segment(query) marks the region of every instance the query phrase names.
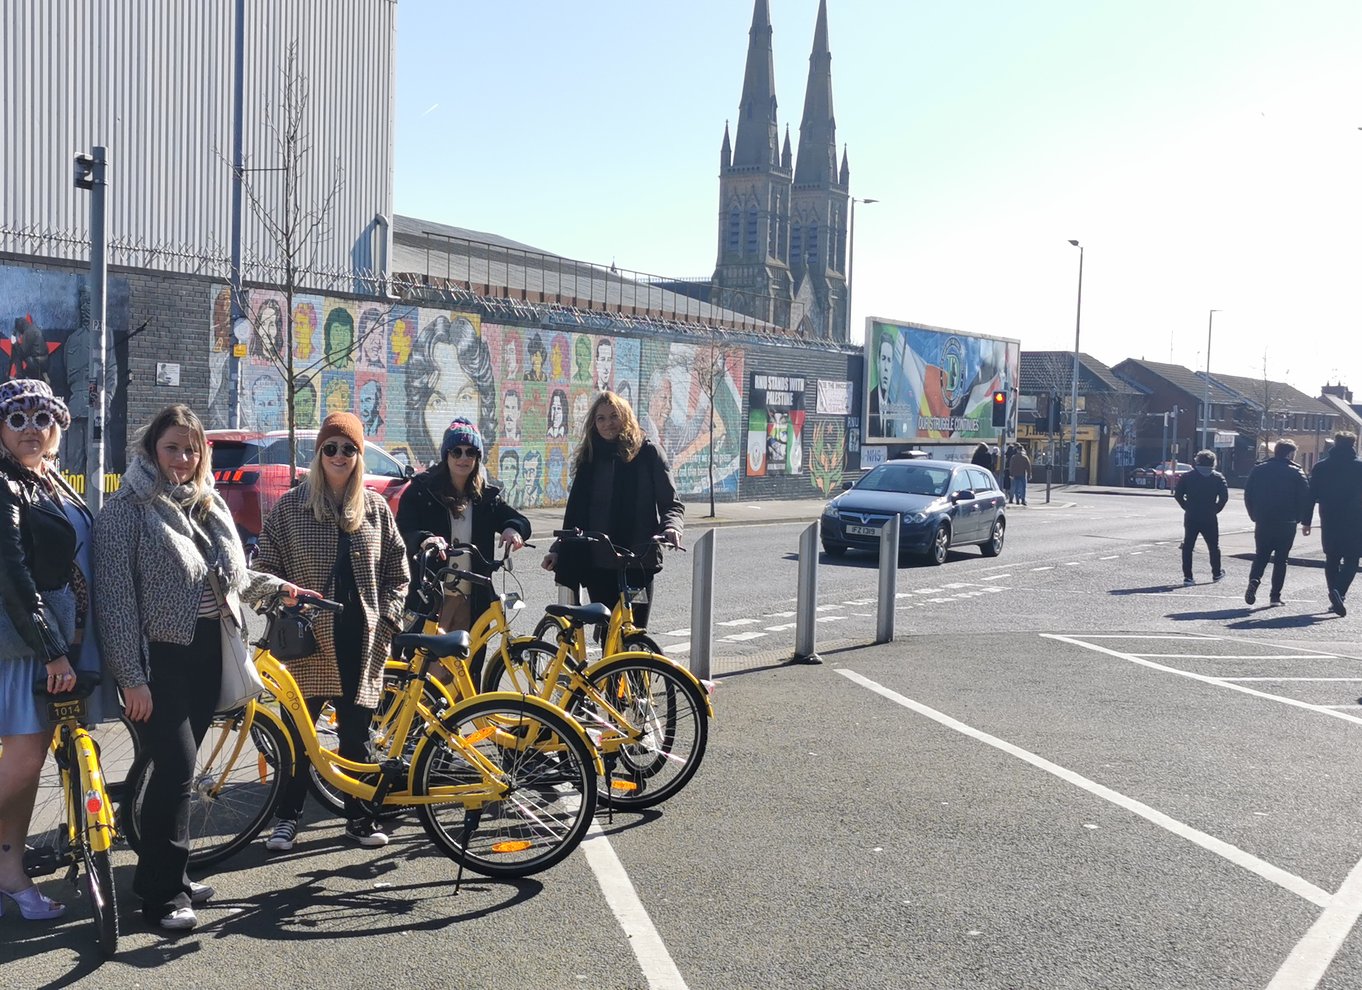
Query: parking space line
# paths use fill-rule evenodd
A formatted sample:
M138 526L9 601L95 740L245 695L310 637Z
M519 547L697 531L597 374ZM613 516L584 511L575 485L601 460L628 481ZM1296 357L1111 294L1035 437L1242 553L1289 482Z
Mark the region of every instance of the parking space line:
M991 581L1003 579L1011 577L1011 574L998 574L981 578L985 581Z
M625 869L598 823L593 822L580 847L583 851L609 907L619 923L641 968L650 990L687 990L687 986L641 901Z
M1224 841L1177 820L1147 805L1006 741L961 722L945 714L897 693L853 671L842 668L837 673L893 702L930 719L945 727L1002 751L1108 802L1135 814L1179 837L1184 839L1321 907L1328 906L1333 898L1328 892L1289 872ZM1051 636L1055 639L1072 642L1065 637Z
M1206 640L1220 640L1226 638L1224 637L1201 634L1085 634L1085 638L1094 639L1120 639L1143 640L1170 640L1181 641L1189 639Z
M1131 653L1130 656L1154 659L1222 660L1320 660L1339 659L1335 656L1322 654L1239 655Z
M1076 638L1057 634L1041 633L1041 637L1068 643L1116 658L1204 683L1294 707L1317 712L1327 716L1362 725L1362 718L1330 710L1325 707L1261 691L1232 682L1226 679L1192 672L1157 663L1139 656L1114 650Z
M1340 888L1311 927L1293 949L1268 985L1267 990L1309 990L1317 986L1362 914L1362 861L1351 870Z
M1246 681L1293 682L1362 682L1362 677L1353 678L1345 677L1228 677L1220 680L1241 682Z

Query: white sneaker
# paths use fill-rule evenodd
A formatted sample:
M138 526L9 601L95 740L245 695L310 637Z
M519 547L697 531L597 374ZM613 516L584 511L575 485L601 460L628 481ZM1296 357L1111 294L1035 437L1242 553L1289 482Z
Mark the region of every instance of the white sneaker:
M197 924L197 917L192 908L182 907L174 910L159 919L158 923L161 928L174 931L181 931L193 929Z
M274 829L265 844L267 850L274 851L290 851L293 847L297 831L297 821L290 819L280 819L276 824Z

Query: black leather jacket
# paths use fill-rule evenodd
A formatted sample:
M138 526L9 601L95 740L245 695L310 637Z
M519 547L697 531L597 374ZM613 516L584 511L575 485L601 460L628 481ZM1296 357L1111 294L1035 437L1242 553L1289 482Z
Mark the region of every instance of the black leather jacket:
M47 621L43 611L42 592L56 590L68 584L78 548L76 534L59 503L47 492L33 475L7 458L0 456L0 600L15 628L39 658L50 660L68 654L69 647L60 631Z
M1245 507L1252 521L1265 524L1307 522L1310 514L1310 490L1309 483L1302 469L1291 460L1274 457L1257 464L1249 475L1244 488Z

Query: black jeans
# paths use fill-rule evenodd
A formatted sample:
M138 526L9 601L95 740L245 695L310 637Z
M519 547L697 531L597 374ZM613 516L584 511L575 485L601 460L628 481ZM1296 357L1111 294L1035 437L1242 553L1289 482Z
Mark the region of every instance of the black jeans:
M1289 554L1294 542L1296 531L1295 520L1258 523L1255 527L1255 555L1250 570L1250 581L1261 580L1270 558L1273 565L1271 581L1271 597L1276 598L1280 597L1284 584Z
M1343 549L1325 546L1324 550L1326 587L1331 591L1337 590L1340 596L1345 598L1359 567L1359 554L1357 549L1350 547Z
M189 856L188 821L191 787L198 749L213 718L221 685L221 636L219 619L199 619L192 642L188 645L153 642L149 644L150 685L153 702L152 716L138 728L141 745L154 761L140 810L141 844L133 885L148 919L157 920L176 907L189 907L189 880L185 872Z
M590 601L602 603L612 610L620 598L619 571L614 569L592 568L587 571L585 584ZM646 629L652 601L654 575L645 575L640 571L628 571L628 582L630 587L642 589L646 602L636 602L633 606L634 625Z
M365 659L361 656L362 618L358 603L348 602L337 623L335 635L338 671L342 690L338 698L313 697L305 699L309 717L315 722L325 702L331 701L336 716L339 754L346 759L358 762L368 762L368 734L374 710L354 703ZM290 780L275 809L276 816L282 819L296 820L300 815L306 800L309 775L305 764ZM348 820L364 819L367 815L358 798L347 795L345 801L345 813ZM295 726L289 721L288 728L298 754L306 753Z
M1210 559L1212 574L1217 576L1221 571L1221 556L1219 541L1218 519L1214 516L1207 518L1189 516L1184 517L1184 537L1182 549L1182 565L1184 578L1191 579L1193 549L1196 538L1200 535L1205 541Z

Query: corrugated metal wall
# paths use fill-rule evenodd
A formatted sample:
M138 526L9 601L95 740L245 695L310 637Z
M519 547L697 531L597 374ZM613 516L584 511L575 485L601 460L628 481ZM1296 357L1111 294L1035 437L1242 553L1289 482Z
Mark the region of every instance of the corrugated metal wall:
M244 9L244 147L248 167L269 169L281 160L270 122L280 120L285 54L291 40L298 44L298 63L310 96L305 136L309 147L299 197L304 206L320 206L338 174L343 182L328 213L328 232L317 240L316 269L341 276L371 266L370 235L376 213L391 216L396 0L5 0L0 5L0 251L80 259L87 255L88 195L72 187L72 155L105 144L110 162L109 231L114 264L225 275L230 254L233 52L238 4ZM262 276L248 264L277 258L275 243L245 205L243 209L243 249L248 279ZM278 172L257 171L250 178L264 204L280 202L282 180ZM336 278L315 280L338 288Z

